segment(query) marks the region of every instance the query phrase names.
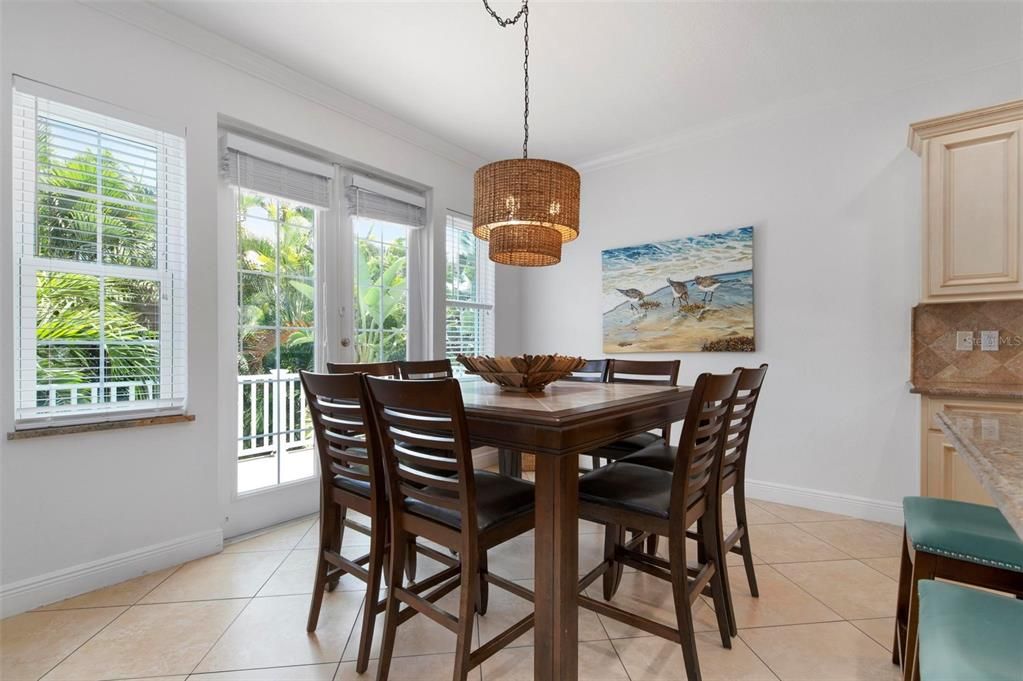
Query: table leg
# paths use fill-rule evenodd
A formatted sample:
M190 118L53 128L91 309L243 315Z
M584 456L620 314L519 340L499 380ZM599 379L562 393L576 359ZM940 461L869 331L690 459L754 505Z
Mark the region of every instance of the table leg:
M521 452L508 449L498 449L499 467L499 472L505 475L520 478L522 477L522 456Z
M535 592L534 680L539 681L576 681L578 677L578 607L577 603L578 571L578 456L537 456L536 463Z

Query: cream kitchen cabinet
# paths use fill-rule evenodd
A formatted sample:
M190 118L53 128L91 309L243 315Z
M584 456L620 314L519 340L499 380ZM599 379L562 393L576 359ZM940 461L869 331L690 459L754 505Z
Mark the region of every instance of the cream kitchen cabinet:
M1023 149L1023 100L916 123L910 127L910 147L923 159L923 302L943 302L1023 298L1023 192L1021 188Z

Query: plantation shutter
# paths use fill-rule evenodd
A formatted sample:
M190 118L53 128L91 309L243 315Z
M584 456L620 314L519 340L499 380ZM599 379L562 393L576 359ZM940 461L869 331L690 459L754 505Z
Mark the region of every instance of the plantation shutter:
M487 256L486 250L472 233L472 221L470 217L449 213L446 224L445 242L446 250L446 356L452 360L455 368L460 369L461 365L454 361L457 355L493 355L495 351L494 288L494 266Z
M224 135L223 142L227 152L226 169L229 181L238 187L320 208L330 208L330 191L334 173L332 165L278 148L232 133Z
M426 200L422 193L359 175L349 177L346 192L347 203L353 215L360 217L405 225L413 229L423 228L426 224L425 208Z
M16 429L136 417L153 413L182 412L186 399L186 253L185 142L183 136L141 121L144 117L74 94L16 77L13 95L13 210L15 285L15 425Z

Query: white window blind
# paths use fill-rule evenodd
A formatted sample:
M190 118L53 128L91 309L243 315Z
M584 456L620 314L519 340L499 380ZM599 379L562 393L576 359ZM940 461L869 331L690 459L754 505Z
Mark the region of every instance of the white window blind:
M426 224L425 207L426 203L424 194L358 175L348 178L346 196L349 209L354 216L375 220L405 225L413 229L424 228Z
M224 138L224 145L227 150L227 173L229 181L238 187L320 208L329 208L331 183L333 178L333 166L229 132Z
M494 355L495 338L494 325L494 267L481 243L472 233L472 222L470 218L448 214L446 227L446 356L453 360L458 354L473 355ZM453 362L453 367L460 368L460 364Z
M95 102L95 109L63 104L56 89L52 99L39 95L42 86L27 83L13 92L13 187L15 291L15 420L17 428L124 418L146 412L182 411L186 397L186 292L185 145L183 137L107 114L111 107ZM68 94L77 106L90 100Z

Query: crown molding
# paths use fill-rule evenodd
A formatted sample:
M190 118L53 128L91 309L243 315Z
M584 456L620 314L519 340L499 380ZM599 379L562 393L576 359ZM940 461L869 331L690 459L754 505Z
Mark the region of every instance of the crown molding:
M770 107L747 114L726 118L707 125L696 126L643 143L612 152L578 160L572 164L580 173L589 172L630 162L688 146L696 142L722 137L733 132L808 115L834 107L847 105L917 88L968 74L1015 64L1019 66L1023 78L1023 56L951 72L938 77L924 77L918 70L891 74L868 83L833 90L784 101ZM1023 104L1022 100L977 110L982 111ZM932 122L923 120L919 125Z
M934 137L1001 123L1023 120L1023 99L917 122L910 125L908 145L918 156L922 154L924 141Z
M77 0L83 5L295 94L319 105L469 169L474 169L485 162L483 158L474 153L304 74L177 16L145 0L133 2L109 2L101 0Z

